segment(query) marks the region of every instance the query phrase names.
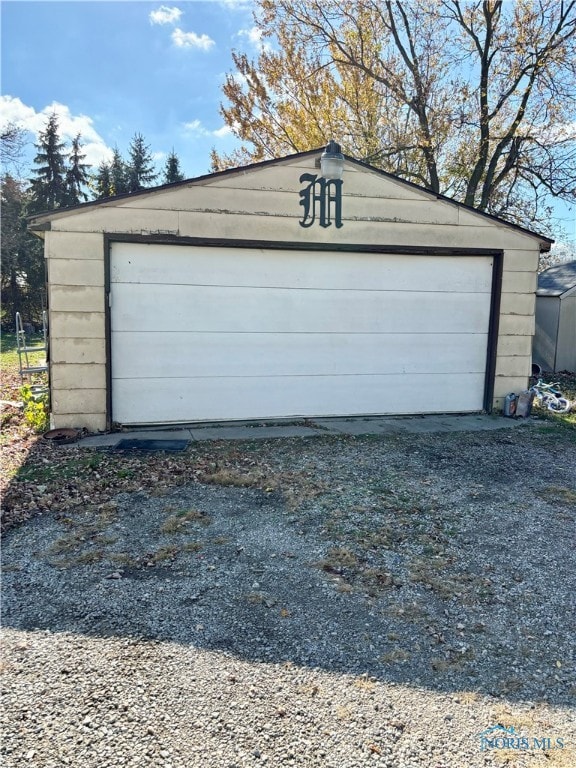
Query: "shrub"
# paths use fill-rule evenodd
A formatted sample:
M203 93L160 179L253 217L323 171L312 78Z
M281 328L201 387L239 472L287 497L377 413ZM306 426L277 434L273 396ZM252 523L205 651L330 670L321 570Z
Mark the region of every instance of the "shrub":
M29 385L24 385L20 390L20 395L23 401L24 407L23 413L26 423L37 433L41 433L47 430L49 425L48 396L48 392L35 393Z

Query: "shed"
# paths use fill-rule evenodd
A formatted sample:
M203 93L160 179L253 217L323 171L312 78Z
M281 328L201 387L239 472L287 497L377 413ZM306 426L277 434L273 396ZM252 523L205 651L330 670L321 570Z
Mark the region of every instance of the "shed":
M480 212L346 156L342 180L322 179L318 166L321 150L315 150L34 216L29 227L44 239L48 273L52 426L104 430L112 426L390 414L482 412L500 406L507 391L524 389L530 373L537 268L540 252L550 249L550 239Z
M544 371L576 371L576 260L551 266L539 275L536 296L536 329L533 348L533 359Z

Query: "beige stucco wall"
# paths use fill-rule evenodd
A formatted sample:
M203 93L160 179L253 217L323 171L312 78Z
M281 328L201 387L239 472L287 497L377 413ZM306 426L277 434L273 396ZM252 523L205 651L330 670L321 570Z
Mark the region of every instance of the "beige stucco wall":
M104 270L104 233L263 240L306 243L388 245L393 246L485 248L504 249L500 326L493 405L499 409L507 392L525 389L530 372L539 240L424 192L348 163L343 182L343 228L300 227L299 177L303 172L316 173L313 156L236 173L221 175L179 187L52 215L50 230L45 232L45 253L48 263L51 354L52 410L54 427L74 426L97 430L106 429L106 356Z

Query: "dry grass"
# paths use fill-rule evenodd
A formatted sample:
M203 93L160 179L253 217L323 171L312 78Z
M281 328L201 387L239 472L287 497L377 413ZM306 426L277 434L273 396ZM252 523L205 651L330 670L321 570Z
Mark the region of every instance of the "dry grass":
M50 559L50 564L54 567L64 569L81 566L90 565L100 562L105 558L105 552L100 549L90 549L90 550L73 555L69 557L53 558Z
M361 677L356 679L353 683L354 687L366 692L371 692L375 691L376 687L376 682L368 677L366 674Z
M414 602L410 603L402 604L393 604L385 611L385 615L391 615L403 620L415 623L419 623L424 620L428 620L429 617L426 608L419 604Z
M174 561L178 555L182 550L182 548L174 546L164 546L152 553L147 558L147 563L157 564L166 562L167 561Z
M261 475L254 473L246 473L231 469L221 469L214 472L204 474L201 478L202 483L220 485L228 487L235 487L248 488L261 487L264 479ZM271 487L269 483L267 487Z
M199 542L196 541L187 542L181 546L181 551L189 553L195 553L200 551L203 549L203 545Z
M409 652L401 648L396 648L384 654L380 657L380 661L384 664L388 664L401 663L406 661L410 659L411 655Z
M552 502L556 504L565 505L574 508L576 505L576 490L570 488L554 486L549 486L541 491L539 494L543 500Z
M395 582L393 575L386 570L372 567L362 570L360 577L360 581L363 587L370 596L377 596L384 589L394 586Z
M248 593L245 598L247 602L254 605L258 605L263 604L265 600L265 596L263 594L256 592Z
M476 691L463 691L458 694L459 701L463 704L471 704L479 702L482 698L480 694Z
M160 527L160 532L164 534L170 534L181 533L186 530L187 523L194 522L204 525L209 525L211 521L209 516L197 509L192 509L188 510L181 510L169 516ZM173 508L170 507L165 511L172 512Z
M359 563L357 555L350 549L343 547L333 547L328 550L325 558L318 564L321 569L328 572L340 573L345 569L356 568Z
M111 562L116 564L120 566L129 567L136 567L138 564L138 560L132 555L126 552L121 552L117 553L111 553L108 558Z

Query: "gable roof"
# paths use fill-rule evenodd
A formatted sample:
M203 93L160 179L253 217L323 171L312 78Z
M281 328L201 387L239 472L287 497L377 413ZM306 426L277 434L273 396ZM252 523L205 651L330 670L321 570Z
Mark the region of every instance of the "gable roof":
M538 278L537 296L560 296L576 287L576 260L573 261L559 264L550 267L541 273Z
M53 219L101 206L106 206L129 199L159 193L164 191L192 185L198 185L228 176L239 175L262 168L308 157L319 157L325 148L320 148L224 170L172 183L144 189L137 192L126 193L59 209L38 213L28 217L29 229L35 233L49 228L50 223ZM345 161L389 180L430 196L438 200L444 201L501 225L538 239L541 251L548 251L554 240L544 235L464 204L456 200L394 175L344 154Z

